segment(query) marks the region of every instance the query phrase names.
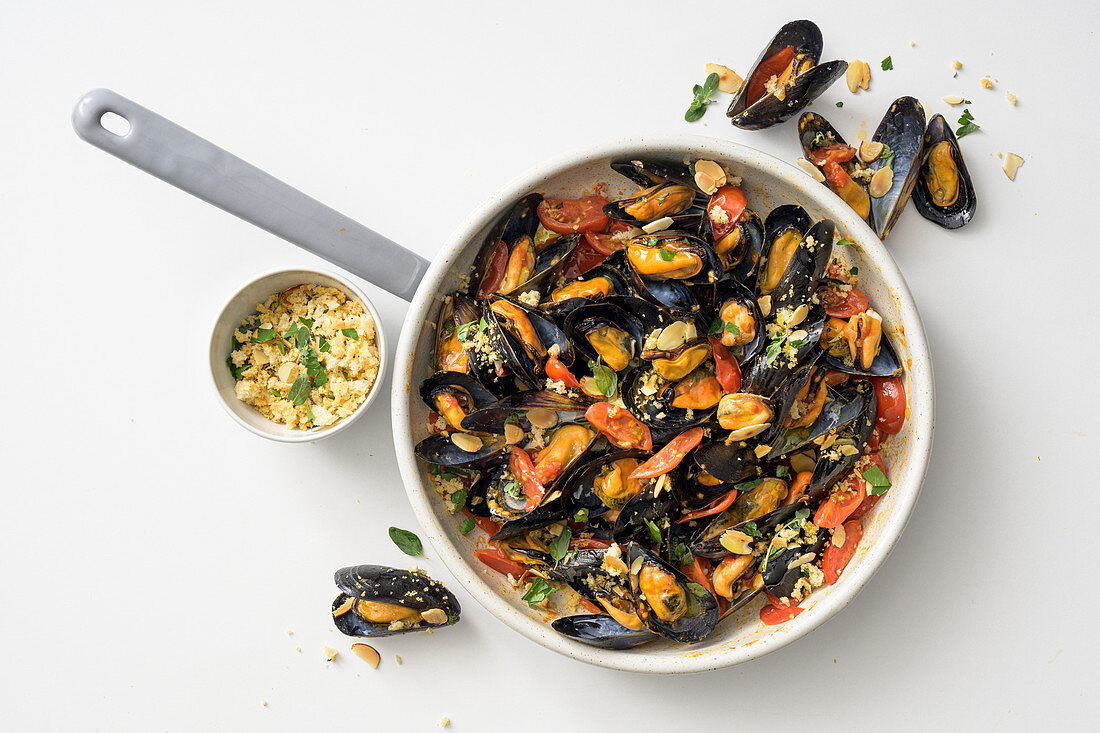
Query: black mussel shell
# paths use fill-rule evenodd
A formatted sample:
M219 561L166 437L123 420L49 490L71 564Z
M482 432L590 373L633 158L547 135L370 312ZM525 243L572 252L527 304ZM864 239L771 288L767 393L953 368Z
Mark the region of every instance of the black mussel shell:
M814 364L807 364L795 369L780 385L770 399L773 412L773 417L769 428L755 436L756 443L772 445L779 440L784 431L784 426L797 400L799 392L809 382L808 394L816 394L826 375L826 370L819 368Z
M680 431L689 427L706 423L715 414L715 408L703 410L691 410L673 407L667 395L674 383L663 379L652 370L647 368L638 368L629 372L623 380L620 390L624 405L636 419L652 428L674 429ZM652 395L646 395L643 391L643 387L651 379L656 386L656 392Z
M796 204L786 204L775 208L768 215L764 223L764 237L762 254L756 269L756 276L753 286L755 292L759 295L770 294L771 290L766 293L765 285L768 260L776 240L782 235L789 231L797 232L800 240L813 227L813 221L803 208Z
M549 289L549 293L540 305L550 314L556 318L565 318L573 309L591 302L595 302L605 297L617 295L633 295L632 285L625 274L628 270L622 250L617 250L600 264L587 271L583 275ZM610 291L605 295L596 294L590 297L564 297L567 293L576 292L562 289L593 281L597 278L605 278L610 284ZM551 298L560 290L563 291L556 302Z
M502 399L491 403L474 412L469 413L463 421L462 426L465 431L503 434L505 424L514 413L520 412L519 423L526 431L530 432L530 425L522 414L526 410L539 408L553 410L567 421L584 413L591 401L581 393L575 391L568 395L548 390L531 390L516 393Z
M572 366L574 359L572 342L553 320L542 313L510 297L492 293L485 301L484 316L488 326L488 336L496 351L504 356L504 362L513 373L532 390L543 385L544 375L545 353L556 344L559 350L558 359L567 367ZM497 303L505 303L521 312L527 318L541 346L542 354L536 353L531 346L527 346L509 326L507 320L495 311L492 306Z
M635 293L642 298L649 301L678 318L693 318L699 314L700 310L699 300L694 296L692 287L679 280L656 280L648 281L642 278L633 268L627 267Z
M335 573L335 583L341 592L332 604L335 625L343 634L360 637L383 636L455 624L459 619L461 610L458 600L443 584L419 573L378 565L361 565L342 568ZM354 609L335 615L348 599L363 600L393 604L421 612L441 608L448 616L444 624L432 624L422 619L418 626L390 629L390 624L369 621L357 615Z
M481 517L488 518L492 516L486 499L487 493L487 488L491 479L491 472L482 472L467 490L467 496L465 506L466 510L476 517Z
M725 277L716 285L713 301L714 321L722 331L713 336L722 340L728 327L724 321L719 323L723 306L733 300L750 311L755 322L755 331L752 339L743 344L727 346L739 363L743 363L763 350L766 339L765 321L762 315L756 298L752 292L738 280ZM740 340L740 334L731 334L734 340ZM738 329L743 333L743 329Z
M619 650L631 649L658 639L659 635L647 629L633 630L626 627L607 615L601 614L582 614L555 619L551 625L559 633L583 643L600 648Z
M778 460L809 445L818 437L852 422L858 417L864 406L861 399L828 387L826 401L818 418L809 426L791 429L785 429L769 443L773 446L771 451L765 458L769 461ZM817 369L814 373L812 379L823 379L826 373L826 369ZM811 394L817 387L811 386Z
M812 160L813 151L830 145L837 144L850 147L841 134L821 115L811 112L806 112L799 118L799 139L805 158ZM848 203L850 207L863 217L869 225L874 226L874 218L872 202L867 189L867 182L852 179L853 183L859 187L861 202L866 208L865 212L858 210L852 203L841 197L839 192L827 180L822 182L823 186L827 187ZM841 164L841 168L851 176L857 166L861 167L865 165L857 157L847 163Z
M757 460L754 453L754 445L746 441L737 441L727 444L720 438L712 438L703 442L694 452L694 464L699 471L703 471L726 483L736 483L755 473L757 469Z
M866 451L877 417L877 403L872 384L867 380L857 380L848 382L835 388L841 398L852 402L858 407L858 414L855 419L843 425L836 430L837 440L850 441L856 449L855 453L848 455L833 447L822 450L806 493L807 499L811 506L815 506L825 497L832 486L847 474L862 453Z
M921 172L918 176L913 195L914 204L923 217L946 229L956 229L962 227L971 220L976 210L976 193L958 142L949 125L942 115L936 114L929 122L924 137ZM925 177L925 171L929 165L931 157L937 145L945 141L949 146L958 176L958 194L954 202L946 206L941 206L936 203Z
M923 107L917 99L907 96L896 99L891 105L872 138L876 142L883 142L894 153L889 163L893 170L893 181L890 190L880 198L871 197L871 205L876 232L881 239L885 239L896 222L908 201L920 173L925 127L925 115ZM869 165L876 171L888 163L881 158Z
M825 274L832 253L836 227L832 220L822 220L809 229L802 239L778 283L771 294L771 314L784 307L795 306L809 302Z
M601 327L611 327L629 336L632 342L631 361L641 353L645 333L643 324L634 313L629 312L621 306L627 299L616 297L611 297L583 305L570 312L564 323L564 331L572 341L575 350L587 360L595 360L601 357L588 339L586 335ZM638 300L634 297L628 300Z
M684 231L664 230L651 234L641 234L630 240L627 245L627 262L640 278L647 281L651 280L672 279L692 284L716 282L723 275L723 267L720 259L708 242L697 236ZM685 252L697 256L701 263L701 270L688 277L658 277L653 273L640 272L630 259L631 253L635 248L640 253L643 249L668 251L674 257L677 252ZM665 255L661 254L660 259L665 261Z
M641 531L646 538L648 527L646 520L653 523L668 515L676 502L675 489L678 479L670 472L663 481L659 479L646 481L641 491L630 498L618 513L613 530L613 539L617 542L623 543Z
M855 376L893 377L900 376L903 372L903 368L900 358L887 333L885 324L883 324L879 350L869 369L865 370L849 362L849 357L838 357L828 352L824 352L824 363L833 369Z
M533 237L539 225L539 220L536 211L543 198L541 194L531 193L520 199L501 217L488 234L476 261L471 278L470 297L484 297L488 294L482 291L481 283L487 273L501 243L509 250L524 237Z
M631 458L635 459L640 463L647 459L650 454L644 450L634 449L615 450L582 465L573 473L563 490L568 495L567 502L576 509L589 509L589 519L601 516L611 509L596 492L594 486L595 480L608 464Z
M609 166L614 170L643 188L652 186L663 182L670 181L690 186L695 186L694 178L690 166L682 162L650 158L612 161Z
M661 558L636 543L629 543L626 547L626 561L631 570L630 577L635 603L638 613L650 631L682 643L693 643L703 640L714 630L719 618L718 606L715 597L703 587L693 582ZM648 583L643 585L641 576L646 573L647 566L676 585L677 590L667 596L668 602L651 592L647 593ZM661 614L654 607L657 602L666 611ZM667 619L661 615L675 615L675 618ZM635 572L635 563L640 561ZM676 607L677 603L682 604L682 608Z
M470 469L483 469L498 461L501 454L507 447L501 436L479 436L483 444L482 449L476 452L467 452L456 445L449 435L440 433L428 437L420 441L414 448L414 452L417 457L429 463L450 467L458 467Z
M778 514L798 508L793 505L785 507L780 505L786 497L786 489L779 493L780 485L775 480L765 481L776 477L763 477L754 483L745 487L732 506L720 513L705 520L706 524L693 536L690 546L691 552L702 557L715 558L724 556L728 551L721 544L721 537L728 529L740 529L750 522L754 523L761 534L766 534L774 524L770 520ZM780 479L784 488L789 489L787 481Z
M810 562L819 563L825 548L829 541L829 533L823 530L818 530L814 544L797 544L789 546L770 558L762 573L765 590L778 598L790 598L797 582L802 576L802 566L787 567L804 555L811 554L815 557Z
M739 220L734 227L741 232L737 243L731 251L719 255L724 267L727 277L731 277L743 283L748 284L762 255L764 238L764 225L758 214L747 208L742 215L744 220ZM709 216L703 216L700 223L699 235L717 251L718 244L714 235L713 226Z
M649 186L627 198L609 203L603 207L603 212L611 219L638 226L667 217L671 217L676 226L688 226L693 223L697 225L703 209L695 202L700 193L693 184L683 184L675 182L665 182ZM670 202L669 207L659 211L653 216L638 218L628 213L625 209L640 200L643 196L649 199L676 196L680 201L676 206Z
M742 366L742 378L741 391L761 395L770 398L793 371L801 366L817 362L822 356L823 352L819 344L826 317L823 309L817 304L810 309L809 314L803 322L797 325L796 330L804 330L807 334L805 341L795 348L793 357L786 355L782 350L771 360L766 350L759 353Z
M451 393L460 395L471 403L469 413L496 402L496 397L470 375L461 372L441 371L424 380L421 384L419 390L421 398L430 409L438 413L439 409L435 402L436 396L442 393Z

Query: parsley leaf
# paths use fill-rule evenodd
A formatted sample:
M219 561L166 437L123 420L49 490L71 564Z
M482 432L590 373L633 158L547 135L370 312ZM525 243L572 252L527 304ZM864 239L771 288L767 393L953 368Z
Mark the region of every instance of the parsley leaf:
M836 107L838 108L842 108L844 105L843 101L837 101L836 103Z
M958 120L960 126L956 131L956 137L960 138L980 129L980 126L976 124L968 108L965 108L962 114Z
M475 520L471 517L466 517L459 525L459 531L465 536L474 528L475 524Z
M289 391L288 398L295 406L301 405L308 399L311 389L309 378L306 374L301 374L296 378Z
M663 247L659 248L659 256L663 261L668 262L672 260L675 256L674 252Z
M463 341L467 340L470 331L472 330L476 331L480 329L477 323L473 321L470 321L458 327L456 334L458 340Z
M617 387L617 374L607 366L601 364L597 361L589 360L588 365L598 389L604 396L609 398L613 396Z
M587 507L583 507L578 509L574 516L574 521L583 523L588 521L589 517L589 510Z
M567 526L549 545L550 554L556 565L564 558L568 551L568 546L573 534Z
M694 557L686 545L680 542L676 541L671 543L670 552L670 556L674 563L681 567L694 563Z
M455 508L455 512L461 509L465 506L467 499L467 492L460 489L452 493L449 498L451 503Z
M724 321L721 316L717 316L709 327L707 336L716 337L722 333Z
M329 352L331 347L328 340L323 336L319 336L319 345L318 350L322 353Z
M275 338L276 332L274 328L257 328L257 335L251 340L255 343L265 343Z
M751 537L759 539L763 538L762 532L760 531L755 522L751 521L742 526L742 530Z
M765 351L766 365L769 365L775 361L778 357L782 347L782 339L775 339L768 344Z
M727 322L725 325L725 330L730 333L736 336L741 334L741 330L735 323L731 322Z
M881 70L886 71L892 70L894 69L891 56L887 56L881 63Z
M776 476L780 478L784 478L789 477L790 471L787 466L783 465L778 467L776 471Z
M389 537L401 551L410 556L422 556L423 550L421 541L416 534L406 530L391 526L388 531Z
M533 607L540 603L550 596L554 591L553 586L547 581L540 577L536 577L522 597L522 600L526 602Z
M858 275L859 270L857 269L859 268L854 266L850 268L849 273L850 275L854 276Z
M863 478L871 487L869 493L872 495L880 495L885 493L892 485L880 468L876 465L872 465L862 473Z
M658 544L662 542L662 537L661 532L658 526L648 518L644 518L644 522L652 539Z
M314 319L304 318L304 317L299 319L300 323L301 323L308 328L312 328L314 324Z
M699 120L705 113L710 102L710 98L717 90L719 82L719 77L717 73L710 73L702 86L698 85L693 86L693 99L683 118L690 123Z
M754 479L751 479L734 485L734 488L739 492L745 492L754 489L762 483L763 479L761 478Z
M883 150L880 156L880 160L884 163L882 167L888 167L893 168L895 153L890 146L884 143L883 146Z
M358 341L359 337L356 329L352 328L345 328L340 330L344 336L353 340Z

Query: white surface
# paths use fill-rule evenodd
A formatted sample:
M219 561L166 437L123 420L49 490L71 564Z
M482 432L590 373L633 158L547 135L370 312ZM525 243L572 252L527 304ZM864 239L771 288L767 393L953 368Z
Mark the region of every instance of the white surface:
M5 728L54 730L316 729L346 725L425 731L448 715L454 730L500 730L505 720L535 729L604 728L623 719L655 730L695 718L756 728L817 711L814 727L1081 728L1096 710L1097 586L1090 579L1096 497L1097 250L1095 240L1096 104L1087 78L1097 66L1095 5L1033 3L807 6L684 5L583 5L584 24L564 5L318 6L270 3L190 3L173 11L147 4L13 4L0 15L0 78L9 101L0 124L6 338L7 418L0 429L4 507L0 517L0 625L5 632L0 688ZM225 416L208 389L205 351L211 317L238 282L272 267L318 266L317 259L90 148L70 132L68 110L82 92L99 85L114 88L429 257L470 208L524 167L588 141L649 132L693 132L737 139L790 159L797 155L793 122L760 133L734 130L716 107L694 126L681 120L705 61L722 61L742 72L780 23L802 13L823 26L827 56L870 60L873 92L853 97L838 84L815 107L849 133L864 120L871 131L892 98L910 92L940 112L944 94L964 93L983 131L962 141L982 202L977 218L963 231L947 234L908 210L889 244L918 300L935 357L939 423L928 481L905 535L883 569L849 608L811 637L753 664L699 677L648 678L582 667L506 631L465 596L463 624L438 633L378 641L384 665L374 672L351 655L328 619L332 571L345 563L405 561L384 535L387 525L415 528L393 462L386 394L352 429L317 444L281 446L246 433ZM391 332L406 305L367 286ZM1007 149L1027 158L1014 185L1002 175L995 152ZM561 34L580 28L588 39L573 49ZM977 87L985 72L1000 80L992 93ZM345 650L327 669L322 645ZM953 57L965 62L957 80L950 78ZM420 565L449 581L431 557ZM890 53L895 71L876 68Z

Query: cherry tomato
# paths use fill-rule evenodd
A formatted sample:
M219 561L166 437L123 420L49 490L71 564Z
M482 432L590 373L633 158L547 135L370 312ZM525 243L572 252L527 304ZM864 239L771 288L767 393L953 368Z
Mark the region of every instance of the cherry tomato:
M862 537L862 524L857 520L844 522L843 527L845 536L844 542L840 547L836 547L830 541L823 553L823 570L825 582L830 585L836 582L854 555Z
M739 391L741 383L741 374L739 366L729 349L721 343L720 339L713 337L707 337L712 347L712 354L715 364L715 376L726 393L735 393Z
M480 529L485 532L491 537L497 533L501 528L501 524L497 521L489 517L485 517L475 516L471 514L470 516L473 516L475 522Z
M639 421L627 410L607 402L599 402L590 406L585 413L585 418L615 445L620 448L634 448L652 451L653 447L652 436L649 427Z
M573 550L600 549L605 549L610 548L612 543L609 541L596 538L576 538L569 540L568 549Z
M876 426L883 435L892 435L898 433L905 422L906 404L906 395L903 376L889 378L872 376L871 380L875 390L878 408Z
M857 154L856 148L836 143L814 150L809 153L809 158L811 162L818 166L822 166L828 163L838 164L848 162Z
M869 303L869 299L863 291L853 286L843 290L835 286L829 285L817 291L825 307L825 311L828 316L840 318L849 318L867 310Z
M792 45L781 49L760 63L749 80L746 92L746 104L751 105L765 95L767 82L772 76L780 76L794 60L796 52Z
M698 446L704 435L705 431L704 427L694 427L682 433L671 441L653 456L640 465L632 472L630 477L638 479L655 478L676 468L691 450Z
M545 492L542 482L540 481L533 462L529 454L517 446L512 447L508 466L523 489L527 499L526 510L530 511L538 506Z
M713 234L713 238L716 242L724 237L733 230L747 205L747 200L743 191L737 186L727 185L719 188L712 196L707 206L707 213L711 223ZM724 209L727 221L723 223L716 223L709 213L716 208Z
M760 610L760 620L766 625L778 625L786 622L794 618L801 613L804 609L798 606L780 606L768 605Z
M596 249L586 241L581 241L574 249L562 270L563 279L567 281L579 277L604 261L607 256Z
M813 475L811 471L797 472L786 497L783 502L784 506L792 504L799 500L804 494L809 485Z
M605 610L587 599L581 598L578 604L592 614L606 614Z
M689 564L680 566L680 571L692 581L702 586L716 598L719 608L719 614L725 613L726 601L723 597L718 596L710 579L713 569L713 565L708 559L693 555L693 561Z
M480 562L500 573L505 575L509 575L518 580L528 572L528 568L506 557L502 551L496 548L482 549L477 550L476 554Z
M764 592L768 604L779 607L786 607L791 605L789 598L781 599L770 592L765 590Z
M608 225L609 219L602 209L610 202L607 198L600 196L588 196L583 198L563 200L544 199L537 207L537 214L540 221L545 228L557 234L571 234L579 232L600 232Z
M849 519L856 519L860 518L870 510L881 498L884 494L873 495L867 487L867 496L853 512L849 515ZM886 468L881 456L877 453L869 453L861 457L861 461L856 463L856 468L861 472L867 470L871 464L877 465L880 470L886 475Z
M689 513L677 520L677 524L681 524L701 518L714 515L724 511L731 506L737 497L738 491L734 489L702 508Z
M854 468L845 478L839 486L834 488L831 494L818 509L812 522L820 528L834 528L845 522L867 496L866 483Z
M625 247L626 240L614 238L614 234L604 234L588 232L584 235L585 242L594 250L601 255L607 256Z
M548 377L556 381L562 382L568 387L580 389L582 384L574 377L566 366L555 356L549 356L545 366L545 372Z
M499 241L495 249L485 274L479 286L476 296L476 300L482 300L492 293L496 292L504 278L510 253L508 247L503 241Z

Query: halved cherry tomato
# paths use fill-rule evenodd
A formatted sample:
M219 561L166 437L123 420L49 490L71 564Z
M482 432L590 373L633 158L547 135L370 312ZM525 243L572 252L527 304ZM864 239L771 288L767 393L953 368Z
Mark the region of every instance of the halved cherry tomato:
M581 388L580 382L574 377L566 366L555 356L551 355L548 358L544 368L547 376L552 379L563 383L568 387L579 389Z
M809 158L811 162L818 166L822 166L829 162L837 164L850 161L857 153L856 148L837 143L832 144L809 152Z
M724 511L731 506L737 497L738 491L734 489L719 497L714 501L702 508L689 513L677 520L677 524L681 524L701 518L714 515Z
M862 524L857 520L850 520L843 524L845 538L843 543L840 547L836 547L830 542L825 549L823 555L823 570L825 582L830 585L836 582L854 555L862 537Z
M877 427L872 429L871 435L868 441L868 451L877 452L880 446L882 438L880 432Z
M729 349L721 343L720 339L713 337L707 337L712 347L712 354L715 364L715 376L726 393L735 393L739 391L741 383L741 374L739 366Z
M512 447L508 466L523 489L527 499L526 510L531 511L540 503L545 492L544 487L538 477L533 461L527 452L517 446Z
M653 447L652 436L649 427L637 420L627 409L616 406L608 402L599 402L592 405L586 410L585 418L615 445L620 448L634 448L652 451Z
M482 300L496 292L504 278L509 257L509 249L503 241L498 241L497 245L487 267L476 294L476 300Z
M884 435L892 435L898 433L905 422L906 404L906 395L903 376L889 378L872 376L871 380L875 390L878 410L876 424L877 429Z
M565 281L571 280L581 276L596 266L602 263L607 256L591 245L586 241L581 241L574 249L562 270L562 274Z
M840 318L849 318L867 310L869 303L869 299L865 293L857 287L851 286L844 290L832 285L828 285L818 290L818 295L825 307L825 311L828 316Z
M626 240L614 238L613 234L604 234L588 232L584 235L585 242L594 250L601 255L607 256L618 250L623 249L626 244Z
M871 494L868 487L866 497L854 511L849 515L849 519L856 519L860 518L874 506L881 498L885 494ZM857 469L862 472L868 469L871 463L875 464L886 476L886 468L882 458L878 453L869 453L861 457L861 462L857 462Z
M630 477L638 479L655 478L676 468L691 450L698 446L704 435L705 431L704 427L696 427L685 431L671 441L653 456L640 465L631 473Z
M590 614L606 614L605 610L587 599L581 598L579 601L579 605L587 610Z
M818 509L812 522L820 528L834 528L845 522L867 496L866 483L854 468L822 504Z
M809 485L813 475L812 471L804 471L797 473L783 502L784 506L792 504L799 500L804 494Z
M480 529L485 532L491 537L499 531L501 527L501 523L489 517L475 516L471 514L475 522Z
M523 565L512 560L505 556L502 550L495 548L489 549L480 549L475 552L479 561L492 569L505 575L510 575L517 580L527 573L529 569Z
M786 622L794 618L801 613L804 609L798 606L781 606L767 605L760 610L760 620L766 625L778 625Z
M763 97L766 90L767 81L772 77L782 75L797 55L793 46L787 46L773 54L759 64L749 80L746 92L746 105L751 105Z
M609 541L596 538L576 538L569 540L568 549L573 550L600 549L605 549L610 548L612 543Z
M707 204L707 213L711 223L714 241L720 240L733 230L747 205L747 200L743 190L736 186L726 185L717 189ZM715 208L721 208L725 213L727 221L723 223L716 223L710 212Z
M562 200L545 199L537 206L537 214L540 221L545 228L557 234L571 234L579 232L601 232L608 224L609 219L602 209L610 202L607 198L600 196L588 196L583 198Z

